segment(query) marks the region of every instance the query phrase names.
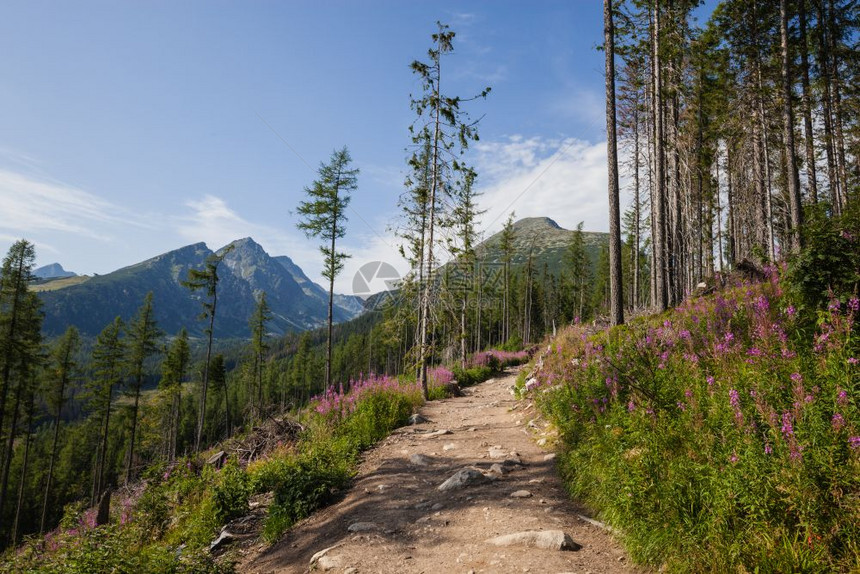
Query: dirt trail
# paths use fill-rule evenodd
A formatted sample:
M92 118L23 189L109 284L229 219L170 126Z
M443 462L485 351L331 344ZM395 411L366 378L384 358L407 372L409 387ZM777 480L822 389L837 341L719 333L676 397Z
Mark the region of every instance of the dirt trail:
M534 442L539 434L528 424L535 415L529 403L515 401L509 390L515 379L514 371L464 391L465 396L427 403L420 413L431 421L399 429L366 454L353 487L340 502L299 523L272 547L249 552L238 566L240 572L308 573L313 554L335 545L314 565L315 570L339 573L491 573L635 572L624 552L606 531L576 516L585 512L570 502L555 471L551 455ZM516 546L498 547L486 542L490 538L522 531L561 530L582 548L575 552ZM478 469L493 479L443 493L437 487L465 466ZM527 491L521 499L510 496L517 491ZM446 429L450 434L431 434Z

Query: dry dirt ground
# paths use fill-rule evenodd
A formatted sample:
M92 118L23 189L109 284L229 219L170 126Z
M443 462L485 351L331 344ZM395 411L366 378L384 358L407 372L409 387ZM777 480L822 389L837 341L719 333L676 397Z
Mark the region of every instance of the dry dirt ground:
M401 428L366 453L352 489L336 504L295 525L276 545L247 548L237 568L240 572L269 573L299 573L325 570L336 573L536 573L639 572L606 530L585 520L586 511L570 501L556 472L551 452L537 445L543 425L531 421L535 412L527 402L516 401L510 393L516 374L514 370L464 391L465 396L430 402L419 412L430 421ZM574 552L519 546L496 547L486 541L503 534L560 529L582 548ZM443 482L462 468L476 468L491 479L450 491L437 490ZM313 555L331 547L312 567ZM434 433L446 429L450 434Z

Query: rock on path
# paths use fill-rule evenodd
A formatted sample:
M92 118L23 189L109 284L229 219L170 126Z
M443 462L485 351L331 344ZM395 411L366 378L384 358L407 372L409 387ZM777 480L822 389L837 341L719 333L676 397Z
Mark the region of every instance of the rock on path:
M522 413L531 405L515 401L508 390L515 380L514 372L462 391L464 396L427 403L413 424L399 429L365 454L356 481L340 502L299 523L273 546L245 547L237 568L239 572L298 573L321 570L358 573L488 573L635 572L644 571L630 566L626 555L607 531L576 516L588 517L589 511L569 501L548 451L536 445L540 425L524 425Z

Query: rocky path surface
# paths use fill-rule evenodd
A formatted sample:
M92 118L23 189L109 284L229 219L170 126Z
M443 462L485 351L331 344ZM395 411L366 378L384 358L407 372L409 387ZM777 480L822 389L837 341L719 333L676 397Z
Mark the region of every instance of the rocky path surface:
M299 573L319 570L340 573L566 573L637 572L621 548L604 529L587 521L584 510L571 503L556 472L552 453L538 446L541 425L531 421L536 416L530 404L515 400L509 390L515 380L514 372L463 391L465 396L427 403L420 413L427 421L396 430L391 436L366 453L353 488L338 503L297 524L276 545L250 552L238 566L240 572L269 573Z

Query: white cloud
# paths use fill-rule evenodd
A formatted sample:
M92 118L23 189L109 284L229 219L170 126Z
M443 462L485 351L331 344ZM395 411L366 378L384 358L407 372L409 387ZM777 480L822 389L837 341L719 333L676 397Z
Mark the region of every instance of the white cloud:
M561 226L572 230L582 220L587 231L603 231L608 229L608 209L605 141L595 144L575 139L553 140L537 137L526 138L516 135L503 142L483 142L476 146L477 153L476 168L479 174L478 186L483 195L478 202L487 212L481 220L487 237L499 230L510 212L515 210L516 218L545 216L553 219Z
M97 240L109 240L113 237L109 230L110 226L141 225L140 219L133 219L120 208L93 194L61 182L36 178L0 168L0 229L30 234L45 231L62 232Z

